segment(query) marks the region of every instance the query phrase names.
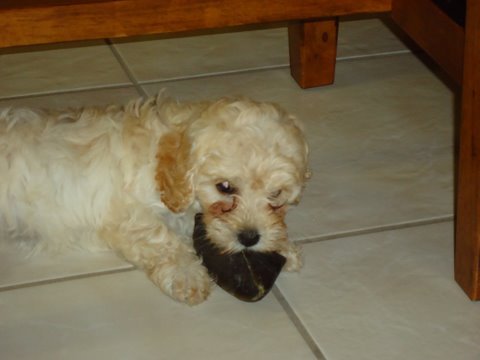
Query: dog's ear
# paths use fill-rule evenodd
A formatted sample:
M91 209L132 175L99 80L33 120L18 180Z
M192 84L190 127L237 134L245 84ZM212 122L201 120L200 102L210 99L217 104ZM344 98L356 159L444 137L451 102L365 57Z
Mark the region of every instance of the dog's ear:
M192 203L194 199L193 178L190 155L190 142L184 131L173 131L163 136L160 140L157 156L156 181L161 194L161 199L166 206L173 212L178 213L185 211Z

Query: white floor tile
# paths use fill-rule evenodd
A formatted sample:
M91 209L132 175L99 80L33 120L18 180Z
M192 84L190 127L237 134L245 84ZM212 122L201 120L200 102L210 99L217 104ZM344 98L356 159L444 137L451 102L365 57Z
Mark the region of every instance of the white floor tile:
M62 109L72 107L95 106L101 106L113 104L122 104L127 102L132 99L138 98L140 95L134 87L122 87L116 88L97 89L64 93L45 94L36 96L18 97L4 99L0 99L0 108L12 106L17 107L51 108L56 109Z
M163 36L146 38L135 41L123 40L116 42L116 47L138 81L154 81L235 71L278 66L287 66L289 62L288 40L287 27L282 27L257 30L237 31L198 36L174 37ZM379 18L373 17L357 20L341 20L339 26L338 57L342 58L403 51L408 51L405 46Z
M99 41L62 45L49 45L26 48L21 51L14 51L10 49L0 49L0 97L22 96L55 91L75 90L108 85L114 85L131 84L129 79L106 44Z
M109 251L105 251L92 253L77 251L52 255L53 254L37 254L33 256L28 256L17 248L3 246L0 250L0 290L10 288L25 286L33 283L44 282L70 277L75 277L115 270L130 269L132 266L119 258L117 255Z
M305 246L306 268L299 274L285 274L280 277L278 286L328 360L373 359L428 359L449 360L453 359L472 360L480 359L480 345L477 338L480 333L480 303L471 302L453 280L453 227L451 222L314 243Z
M121 41L115 45L124 60L131 70L135 78L139 81L161 80L217 73L288 64L288 44L286 28L236 32L188 37L165 38L165 37L147 39L142 41Z
M0 292L0 347L3 360L40 359L188 359L192 358L199 359L315 359L312 353L272 294L258 303L243 303L218 289L206 303L193 308L174 302L165 296L137 270L125 273L103 276L4 292Z
M366 17L360 18L356 17L350 18L341 18L339 25L339 29L337 49L337 57L341 58L356 57L372 55L388 53L395 53L409 50L406 46L390 29L392 25L392 21L388 15L370 18Z

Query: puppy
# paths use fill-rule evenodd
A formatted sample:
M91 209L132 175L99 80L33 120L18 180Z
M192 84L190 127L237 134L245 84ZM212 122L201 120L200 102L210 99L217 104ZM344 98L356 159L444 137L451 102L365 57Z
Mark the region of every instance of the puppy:
M18 241L34 239L34 250L56 250L67 247L95 248L105 245L115 250L128 261L145 271L149 277L161 290L174 299L190 304L198 304L206 299L211 289L211 280L193 249L191 238L195 213L203 212L208 237L224 252L233 252L248 248L257 251L277 251L287 258L286 270L297 270L302 265L298 248L288 241L284 218L288 207L298 202L308 175L307 164L308 148L298 121L275 105L241 98L224 98L214 102L181 103L161 96L134 101L123 107L89 108L60 112L9 108L0 111L0 225L9 238Z

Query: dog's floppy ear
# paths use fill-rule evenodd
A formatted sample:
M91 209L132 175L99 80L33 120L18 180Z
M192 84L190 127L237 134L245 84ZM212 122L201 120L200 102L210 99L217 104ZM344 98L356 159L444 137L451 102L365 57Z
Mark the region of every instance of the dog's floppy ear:
M190 142L184 131L173 131L166 134L160 139L157 160L156 179L161 195L161 199L166 206L173 212L178 213L185 211L192 203L194 199L193 181L192 176L190 153Z

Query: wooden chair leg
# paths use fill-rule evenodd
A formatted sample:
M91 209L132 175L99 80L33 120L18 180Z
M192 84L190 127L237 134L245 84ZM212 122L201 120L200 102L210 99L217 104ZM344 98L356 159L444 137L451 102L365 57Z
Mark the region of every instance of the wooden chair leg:
M288 27L289 40L290 67L292 76L302 88L316 87L322 85L332 84L334 80L338 27L338 18L321 19L323 20L295 22Z
M456 227L455 252L455 279L472 300L480 300L480 2L476 0L467 0L467 13L465 37L464 70L462 96L462 111L460 129L460 145L457 170Z

